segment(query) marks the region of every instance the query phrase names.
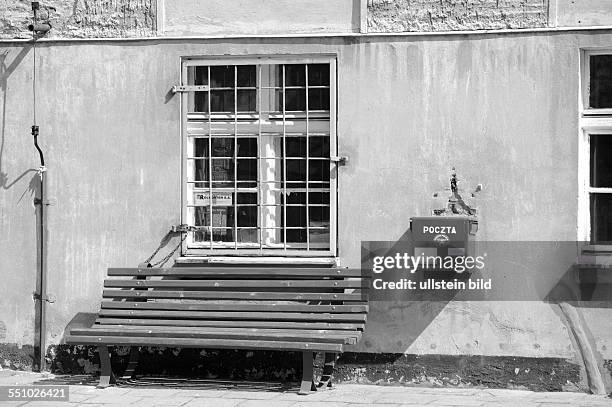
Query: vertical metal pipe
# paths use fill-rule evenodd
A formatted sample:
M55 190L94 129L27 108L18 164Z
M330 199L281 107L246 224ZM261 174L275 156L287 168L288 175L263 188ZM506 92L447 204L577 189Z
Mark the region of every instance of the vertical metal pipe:
M37 202L37 261L38 269L36 297L36 314L38 314L38 325L36 329L35 347L38 351L35 356L38 367L37 371L43 371L46 365L45 361L46 347L46 300L47 294L46 285L46 224L45 195L46 173L40 172L39 196Z
M38 172L40 179L38 193L34 200L36 211L37 268L36 281L36 289L33 296L35 303L34 364L34 370L43 371L46 366L45 362L46 346L46 303L47 299L46 284L46 222L45 199L46 170L44 156L43 152L38 144L39 128L36 124L36 66L37 62L36 55L36 37L33 38L33 75L32 84L33 106L33 124L31 131L34 141L34 145L39 155L40 165Z

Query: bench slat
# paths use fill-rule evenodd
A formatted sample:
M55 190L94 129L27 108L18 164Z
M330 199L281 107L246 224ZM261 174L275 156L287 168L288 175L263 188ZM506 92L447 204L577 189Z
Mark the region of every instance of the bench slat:
M211 320L187 320L165 319L116 318L109 318L103 317L95 319L97 324L108 324L152 325L175 326L212 327L234 327L282 329L310 329L314 330L321 329L354 331L363 329L364 323L326 322L304 322L282 321L253 321Z
M303 351L342 352L343 344L312 342L270 341L244 340L220 339L206 339L170 337L164 338L147 336L143 337L97 336L69 335L66 339L66 343L71 344L98 345L103 344L125 346L134 346L138 345L145 346L166 346L206 348L253 349L287 350L294 351Z
M171 327L164 325L154 324L148 325L108 324L101 324L95 323L90 326L76 326L71 330L82 329L104 329L115 328L125 330L153 330L151 329L166 330L173 333L175 328L183 331L204 332L234 332L265 333L278 333L289 332L293 334L318 335L318 334L329 335L336 335L344 337L361 337L361 331L349 330L327 329L313 329L273 328L260 328L238 327L231 326L223 327L180 326Z
M103 282L105 287L145 288L156 287L204 288L241 288L253 290L263 288L307 288L311 289L322 288L328 289L335 288L362 288L362 282L358 280L257 280L122 280L107 279Z
M178 299L192 299L215 300L225 299L246 300L276 300L341 301L347 301L364 302L367 298L366 294L352 293L310 293L306 292L302 293L298 292L242 292L220 291L183 291L161 290L136 290L108 289L103 291L103 298L155 298Z
M357 313L351 314L341 313L337 314L327 313L300 313L288 312L284 313L252 312L232 312L184 311L148 310L134 310L112 309L101 308L100 313L101 316L114 316L154 318L159 317L173 317L183 319L215 319L238 320L279 320L302 321L333 321L366 322L366 314L361 314Z
M140 329L128 329L124 326L95 326L94 328L86 329L73 329L70 334L73 335L85 335L94 336L98 335L115 336L140 336L163 337L198 338L211 339L221 339L225 338L232 339L269 340L279 340L297 342L310 342L315 341L329 343L345 343L350 344L356 342L356 337L334 333L308 332L287 330L267 331L258 331L254 332L248 329L218 330L214 331L209 329L194 329L180 328L172 329L156 327L137 327Z
M299 304L259 304L255 303L251 304L245 303L204 304L200 303L176 303L156 301L157 302L132 302L110 301L102 301L101 307L108 309L127 309L172 310L201 311L223 311L228 312L232 311L257 312L303 312L314 313L318 312L325 313L364 313L368 311L368 305L321 305Z
M224 277L228 276L245 277L253 277L260 276L265 278L278 277L311 277L315 278L328 277L361 277L363 273L358 269L330 268L289 268L255 267L251 268L225 267L208 268L196 267L178 267L174 268L108 268L108 276L199 276Z

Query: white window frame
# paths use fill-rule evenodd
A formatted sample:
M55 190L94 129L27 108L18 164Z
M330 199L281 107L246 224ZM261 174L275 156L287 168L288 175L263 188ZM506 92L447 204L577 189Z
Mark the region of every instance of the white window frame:
M600 49L583 49L580 53L580 93L579 108L580 112L579 121L579 139L578 146L579 150L578 199L578 217L577 240L591 244L591 222L592 218L590 200L591 193L612 193L612 188L591 187L590 136L595 135L612 135L612 108L600 109L589 108L590 64L590 57L594 55L612 55L612 48Z
M244 57L211 56L197 57L181 57L181 85L187 85L188 68L194 66L286 64L310 64L325 63L330 65L330 108L329 117L330 157L337 157L337 55L291 55L277 56L259 55ZM322 258L335 258L337 254L337 212L338 208L337 177L337 164L330 160L330 211L329 228L330 232L329 250L295 249L285 247L277 249L265 248L239 248L236 242L233 248L195 248L190 245L190 236L183 241L182 250L182 256L191 257L202 256L206 257L217 256L239 256L245 259L253 256L274 258L283 257ZM181 223L186 224L190 221L187 204L188 200L186 153L188 140L187 133L187 126L188 92L183 92L180 99L181 127Z

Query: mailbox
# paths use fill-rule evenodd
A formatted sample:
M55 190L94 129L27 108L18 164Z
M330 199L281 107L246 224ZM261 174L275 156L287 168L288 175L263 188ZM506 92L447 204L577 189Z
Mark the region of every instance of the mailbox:
M429 257L448 259L449 256L454 258L461 257L473 256L474 247L473 240L478 228L478 222L474 217L466 216L432 216L428 217L415 217L411 218L411 228L414 251L414 256ZM434 263L434 265L429 264L423 268L427 270L446 271L456 271Z

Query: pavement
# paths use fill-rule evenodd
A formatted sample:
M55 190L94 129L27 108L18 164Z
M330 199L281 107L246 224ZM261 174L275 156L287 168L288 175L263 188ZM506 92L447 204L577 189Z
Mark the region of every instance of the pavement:
M103 389L95 388L96 381L88 376L65 376L5 370L0 372L0 386L69 385L69 401L0 401L0 406L31 406L35 407L52 406L72 407L77 406L91 407L96 406L163 407L249 407L253 406L272 407L317 407L374 406L386 407L415 406L516 407L553 407L557 406L586 407L612 406L612 398L582 393L564 392L534 392L530 391L480 388L446 388L391 386L356 384L338 384L332 389L303 396L297 395L297 387L288 387L266 383L225 382L188 379L154 378L123 382L118 385Z

